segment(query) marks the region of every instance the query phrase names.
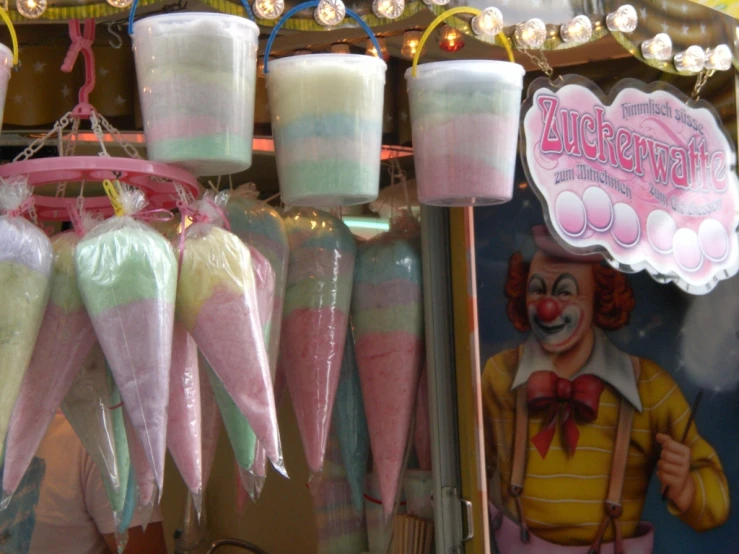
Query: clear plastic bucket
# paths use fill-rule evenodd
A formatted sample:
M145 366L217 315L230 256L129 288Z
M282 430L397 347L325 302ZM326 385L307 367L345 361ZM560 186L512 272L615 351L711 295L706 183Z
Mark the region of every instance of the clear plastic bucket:
M341 54L315 54L308 56L296 56L271 61L266 77L278 174L282 199L288 205L320 207L361 204L374 200L378 196L386 63L380 59L365 55Z
M137 76L149 159L179 166L198 176L229 174L248 169L252 163L252 150L257 51L259 30L256 24L243 18L226 14L190 12L152 16L134 23L133 41Z
M11 50L3 44L0 44L0 131L2 128L2 124L4 117L4 110L8 87L11 74L11 70L13 65L13 54Z
M426 204L442 206L492 205L507 202L512 198L518 139L520 110L524 68L518 64L501 61L465 60L430 63L418 66L416 77L412 76L412 68L405 71L409 96L415 164L419 201Z

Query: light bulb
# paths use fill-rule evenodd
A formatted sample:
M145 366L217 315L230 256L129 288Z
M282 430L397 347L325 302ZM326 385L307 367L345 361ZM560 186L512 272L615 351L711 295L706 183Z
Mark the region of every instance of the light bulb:
M614 12L610 13L606 18L606 23L607 27L611 32L616 31L624 33L631 33L636 29L638 20L637 13L633 6L627 4L620 7Z
M715 70L724 71L731 68L733 60L733 56L730 47L724 43L716 47L705 51L705 68L709 70Z
M314 13L314 18L320 25L328 27L335 26L342 22L346 13L346 9L342 0L320 0L320 1Z
M284 0L254 0L253 5L253 11L258 18L268 20L273 20L279 18L282 14L284 10Z
M440 6L448 4L451 0L423 0L423 2L427 5L433 6L434 5Z
M560 29L560 35L563 41L567 43L584 43L589 41L592 36L593 27L590 18L584 15L578 15L567 23L562 25Z
M132 4L133 0L106 0L109 5L113 7L121 9L129 7Z
M389 54L386 42L384 38L380 37L376 37L381 49L380 54L382 58L386 61L389 59ZM368 39L366 49L366 54L371 56L378 57L378 54L375 47L374 42L370 39Z
M463 48L465 44L461 33L455 29L445 24L441 31L439 41L439 48L447 52L455 52Z
M418 51L420 40L422 35L421 31L412 30L410 31L406 31L403 36L403 43L401 49L401 54L407 58L412 59Z
M395 19L401 16L405 7L405 0L374 0L372 6L373 12L377 18Z
M674 63L677 70L681 72L686 72L697 73L701 71L705 64L705 52L700 46L692 45L684 51L679 53L674 56Z
M654 37L645 41L641 44L641 51L644 58L650 60L666 61L670 59L672 55L672 43L670 37L664 33L659 33Z
M503 16L499 9L492 7L488 7L483 10L481 14L474 17L471 21L471 27L473 32L477 35L494 36L499 34L503 28Z
M47 7L47 0L17 0L16 5L17 11L26 18L33 19L39 18L45 11Z
M340 54L350 54L350 46L345 43L336 43L331 46L330 51L331 53Z
M526 22L516 25L514 32L514 37L516 44L523 48L530 49L540 49L543 45L546 39L547 33L546 26L542 20L537 18L532 18Z

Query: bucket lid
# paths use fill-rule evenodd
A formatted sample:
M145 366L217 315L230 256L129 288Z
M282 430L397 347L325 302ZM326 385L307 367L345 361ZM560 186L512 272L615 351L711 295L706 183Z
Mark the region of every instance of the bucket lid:
M217 35L244 38L246 32L246 37L256 39L259 34L259 28L255 23L243 17L227 14L208 12L180 12L176 13L161 14L143 18L134 23L134 38L137 30L145 30L149 36L159 36L173 33L178 34L185 33L200 36Z
M467 81L476 81L491 80L517 87L523 88L523 78L526 70L519 64L506 61L492 60L451 60L445 61L428 63L417 66L416 76L412 77L412 68L406 69L405 76L410 88L416 81L432 79L458 79L462 82Z

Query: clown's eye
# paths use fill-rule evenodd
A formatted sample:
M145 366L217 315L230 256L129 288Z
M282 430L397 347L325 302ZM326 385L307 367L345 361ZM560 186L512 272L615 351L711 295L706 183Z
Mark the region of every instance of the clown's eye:
M558 291L557 296L561 299L568 299L572 297L573 296L572 292L571 292L567 290L560 290L562 291Z
M533 277L530 281L528 287L528 294L531 296L538 295L542 295L546 294L546 288L542 280L537 277Z

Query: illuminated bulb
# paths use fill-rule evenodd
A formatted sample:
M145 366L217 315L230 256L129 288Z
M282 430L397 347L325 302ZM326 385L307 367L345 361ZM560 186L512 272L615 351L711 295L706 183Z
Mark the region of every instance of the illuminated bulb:
M705 64L705 52L700 46L692 45L686 49L686 50L675 55L674 62L676 69L681 72L686 72L697 73L701 71Z
M336 43L331 46L330 51L331 53L340 54L350 54L350 46L345 43Z
M300 50L296 50L294 53L295 56L303 55L307 55L312 54L312 51L307 49L302 49Z
M546 39L547 33L546 26L542 20L537 18L532 18L526 22L516 25L514 33L514 38L517 44L522 48L535 49L540 49L543 45Z
M284 0L254 0L253 7L253 11L258 18L268 20L273 20L279 18L282 14L284 10Z
M16 5L17 11L26 18L33 19L39 18L45 11L47 7L47 0L17 0Z
M418 51L420 40L422 35L421 31L412 30L410 31L406 31L403 36L403 42L401 50L401 54L407 58L412 59Z
M476 35L494 36L500 33L503 28L503 16L499 9L493 7L485 8L480 15L473 17L471 24L471 28Z
M109 5L113 7L121 9L129 7L132 4L133 0L106 0Z
M707 49L705 53L705 69L724 71L731 68L733 60L733 56L730 48L727 44L723 44L711 49Z
M388 19L396 19L403 13L405 6L405 0L374 0L372 6L373 11L376 17Z
M659 33L654 37L643 42L641 46L641 51L644 58L650 60L668 61L672 55L672 43L670 37L664 33Z
M436 5L440 6L448 4L451 0L423 0L423 2L427 5Z
M380 46L381 51L380 53L382 57L385 61L389 61L389 53L385 39L381 37L377 37L377 40ZM366 54L371 56L378 57L378 54L375 47L374 42L368 38L366 50Z
M636 11L633 6L627 4L620 7L614 12L610 13L606 18L606 25L611 32L616 31L624 33L631 33L636 29L638 20Z
M445 24L441 31L439 41L439 47L446 52L455 52L463 48L465 44L461 33L455 29Z
M335 26L342 22L346 13L346 9L342 0L320 0L314 14L314 18L320 25L328 27Z
M563 41L567 43L584 43L589 41L592 36L593 27L590 18L584 15L578 15L569 22L561 26L560 31L560 35Z

